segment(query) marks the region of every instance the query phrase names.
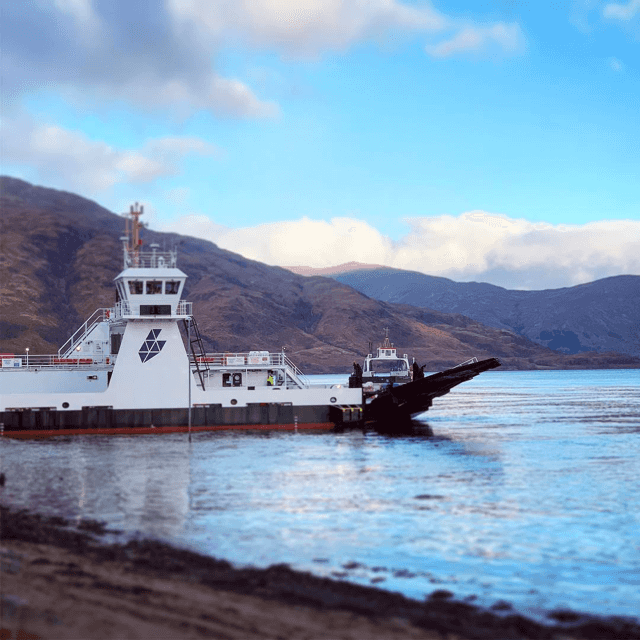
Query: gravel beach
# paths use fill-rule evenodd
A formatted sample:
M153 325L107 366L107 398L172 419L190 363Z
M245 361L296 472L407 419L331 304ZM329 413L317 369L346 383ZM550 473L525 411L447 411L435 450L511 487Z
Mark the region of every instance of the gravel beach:
M624 618L603 618L557 611L545 626L515 613L506 604L501 610L489 611L455 600L448 592L436 592L423 602L387 591L314 576L279 564L266 569L236 568L229 563L150 540L107 545L100 538L107 530L99 523L88 521L73 524L66 520L0 507L0 579L1 613L0 636L2 640L184 639L193 638L319 640L485 640L501 638L518 639L640 639L640 624Z

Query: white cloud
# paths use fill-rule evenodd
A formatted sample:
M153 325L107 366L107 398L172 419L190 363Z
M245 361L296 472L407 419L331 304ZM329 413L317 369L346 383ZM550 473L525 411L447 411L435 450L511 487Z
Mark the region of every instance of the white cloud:
M211 37L221 40L239 39L254 47L265 47L296 55L307 55L316 56L328 50L342 50L357 41L382 35L391 29L439 31L448 21L427 3L422 3L420 7L406 5L392 0L221 0L214 2L207 0L169 0L168 7L178 21L196 24Z
M484 281L515 289L539 289L569 286L613 275L640 274L640 222L629 220L594 222L583 225L553 225L479 211L473 211L458 215L407 219L411 231L398 241L393 241L364 221L351 218L335 218L328 221L306 219L268 224L250 228L232 229L215 224L206 216L192 215L175 221L162 229L209 239L223 248L271 265L326 267L353 261L416 271L460 281Z
M603 12L604 17L626 21L630 21L636 14L640 12L640 0L631 0L626 4L613 3L605 5Z
M178 174L181 160L191 152L210 156L216 148L202 140L191 137L168 137L149 140L141 149L117 149L101 140L93 140L81 132L67 130L55 125L37 123L24 118L10 121L3 119L0 130L3 138L3 163L10 165L25 165L37 170L41 179L63 180L66 188L74 188L84 193L95 193L109 188L118 183L140 183L151 182L160 177Z
M521 52L523 47L524 39L521 29L516 23L509 24L499 23L487 27L469 26L462 29L449 39L434 45L428 45L425 49L428 54L437 58L442 58L463 53L484 53L492 50L499 50L506 53L512 54Z
M273 102L261 100L241 79L222 77L212 64L220 43L200 38L197 25L179 25L163 3L133 2L129 0L114 0L93 3L89 0L38 0L34 2L12 2L3 7L3 103L6 109L15 107L21 95L42 87L63 92L76 100L101 101L120 99L148 108L176 110L182 117L203 108L217 115L239 117L272 117L278 114L278 107Z
M22 95L41 88L61 92L77 101L98 104L120 99L148 109L169 110L185 118L198 110L208 110L218 116L245 118L270 118L280 115L276 102L259 97L248 84L238 77L224 77L215 66L215 58L226 47L265 50L287 56L318 57L329 51L343 51L354 44L365 40L392 41L405 34L449 32L451 39L428 49L435 58L466 52L517 51L523 38L518 25L501 23L483 26L458 22L436 11L428 1L407 4L394 0L205 0L168 0L156 3L119 0L38 0L30 2L9 2L3 9L3 105L6 113L18 105Z

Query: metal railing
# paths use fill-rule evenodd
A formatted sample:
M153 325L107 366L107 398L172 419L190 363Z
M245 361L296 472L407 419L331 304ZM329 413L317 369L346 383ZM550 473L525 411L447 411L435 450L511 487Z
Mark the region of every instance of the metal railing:
M220 367L245 370L274 369L280 369L285 375L290 380L297 386L304 387L310 386L310 381L284 353L280 352L252 351L254 352L239 352L209 353L198 357L198 363L206 363L210 369ZM195 361L192 355L189 360L195 367Z
M472 364L477 363L478 361L477 357L474 357L470 359L457 365L456 366L452 368L456 368Z
M112 310L112 317L115 319L124 319L132 317L140 317L139 313L133 313L132 306L129 301L119 301ZM185 317L193 315L192 312L193 303L181 299L177 304L175 316L173 315L170 317ZM164 316L144 316L145 318L162 317Z
M110 310L107 308L99 308L77 329L58 351L58 357L69 354L75 349L76 345L82 343L86 338L98 325L100 323L108 319Z
M297 382L302 386L310 386L310 381L286 355L282 354L284 358L284 361L290 373L292 373L292 379Z
M16 355L10 356L4 355L1 360L0 365L0 372L40 369L58 369L62 370L108 368L112 367L116 360L116 356L112 355L107 355L93 354L89 356L81 355L77 357L63 357L59 354L35 355Z
M125 247L125 267L132 268L175 268L177 265L177 251L156 251L158 250L131 252Z

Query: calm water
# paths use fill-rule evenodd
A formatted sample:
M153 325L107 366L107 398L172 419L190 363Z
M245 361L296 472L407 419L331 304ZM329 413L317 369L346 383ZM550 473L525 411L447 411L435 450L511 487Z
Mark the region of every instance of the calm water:
M154 536L234 561L262 566L282 562L323 575L335 575L419 597L442 588L486 606L505 599L527 614L537 616L561 606L599 614L640 615L640 370L619 371L527 372L487 372L438 400L412 435L391 437L363 431L339 433L215 433L194 435L191 445L185 435L57 438L39 442L1 441L2 468L8 479L1 498L6 503L70 517L101 519L131 535Z

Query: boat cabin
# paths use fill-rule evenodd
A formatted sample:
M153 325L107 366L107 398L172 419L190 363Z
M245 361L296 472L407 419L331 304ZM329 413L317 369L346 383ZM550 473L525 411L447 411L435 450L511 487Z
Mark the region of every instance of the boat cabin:
M360 373L356 366L356 371L349 381L350 386L362 386L365 392L376 392L390 384L403 384L412 380L411 368L408 354L398 355L396 347L389 341L388 328L385 328L385 337L383 342L377 349L375 354L369 353L365 359Z

